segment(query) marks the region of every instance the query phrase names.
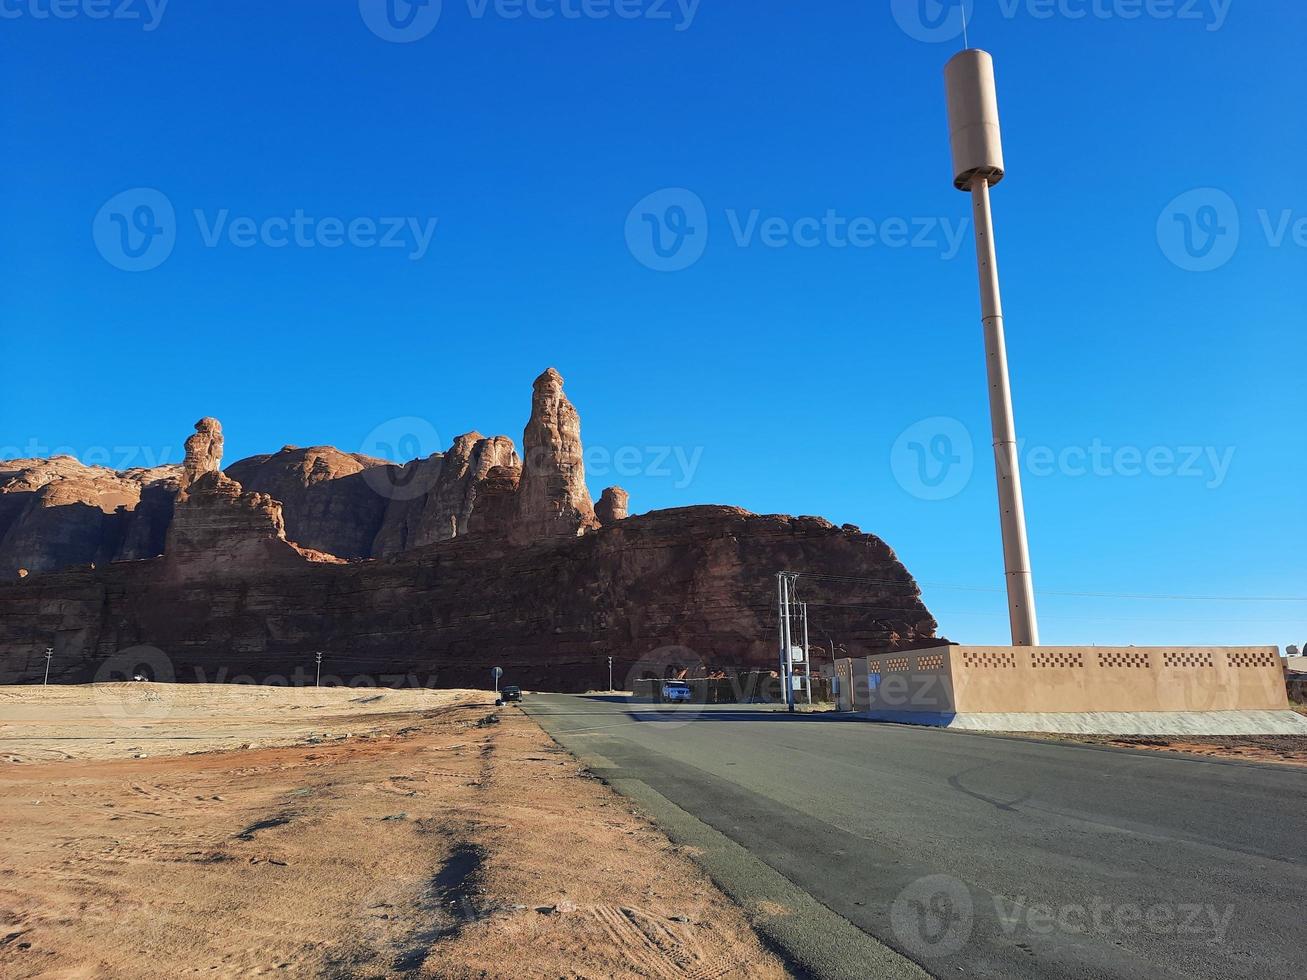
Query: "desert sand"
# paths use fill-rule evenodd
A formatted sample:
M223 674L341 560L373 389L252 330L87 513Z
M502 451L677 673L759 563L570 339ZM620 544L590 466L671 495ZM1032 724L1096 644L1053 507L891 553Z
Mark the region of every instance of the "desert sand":
M787 971L759 943L743 912L722 895L694 864L627 803L582 769L515 706L495 708L488 693L136 685L0 689L0 975L7 977L325 976L330 977L784 977Z

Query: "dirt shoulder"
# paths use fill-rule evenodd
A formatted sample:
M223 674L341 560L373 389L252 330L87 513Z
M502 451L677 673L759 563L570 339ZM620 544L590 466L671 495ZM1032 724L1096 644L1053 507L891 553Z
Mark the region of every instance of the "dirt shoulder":
M1216 758L1307 767L1307 736L1293 735L1235 736L1119 736L1073 734L1022 736L1144 750L1182 753Z
M184 973L225 976L272 972L298 977L784 977L785 969L760 944L741 912L662 834L558 747L516 707L495 709L483 692L406 692L425 706L349 701L381 692L336 691L293 709L255 688L258 707L212 706L241 691L210 692L211 700L154 722L156 739L140 759L139 727L123 739L120 726L65 700L66 717L24 723L31 745L15 730L15 698L0 699L4 741L0 761L0 976L174 977ZM312 737L313 743L209 751L197 746L228 743L233 738L264 743ZM52 730L60 724L76 728L74 741ZM174 742L193 754L160 754ZM205 725L216 742L196 738ZM185 697L206 699L198 687Z

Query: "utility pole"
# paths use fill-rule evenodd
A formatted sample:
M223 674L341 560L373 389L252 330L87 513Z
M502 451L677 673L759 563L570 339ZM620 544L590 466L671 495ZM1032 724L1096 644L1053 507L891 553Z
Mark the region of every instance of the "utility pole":
M613 658L610 654L607 659L608 661L608 691L611 692L614 690L613 685Z
M992 57L987 52L969 48L954 56L945 67L947 101L955 187L972 197L989 399L1011 633L1013 646L1038 646L1039 642L1016 439L989 190L1003 179L1005 173Z
M780 662L782 692L789 711L794 711L793 673L791 615L791 573L779 572L777 577L778 585L778 606L780 625L780 641L781 645Z
M316 672L315 687L320 687L320 682L321 666L323 655L321 651L316 651Z
M53 654L53 648L47 647L44 654L46 661L45 673L43 682L43 686L48 686L48 679L51 661Z
M803 628L803 645L805 665L805 684L807 695L807 704L812 705L812 674L813 668L811 652L809 645L807 606L806 601L800 603Z

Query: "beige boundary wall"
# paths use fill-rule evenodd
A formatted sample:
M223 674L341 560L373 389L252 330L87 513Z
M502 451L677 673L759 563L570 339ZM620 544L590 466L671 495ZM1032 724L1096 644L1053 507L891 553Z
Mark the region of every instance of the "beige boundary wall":
M1195 713L1285 711L1289 708L1282 664L1276 647L997 647L943 646L855 659L836 665L840 673L847 669L853 678L851 709L877 718L931 724L950 724L954 716L1019 715L1065 715L1071 713Z

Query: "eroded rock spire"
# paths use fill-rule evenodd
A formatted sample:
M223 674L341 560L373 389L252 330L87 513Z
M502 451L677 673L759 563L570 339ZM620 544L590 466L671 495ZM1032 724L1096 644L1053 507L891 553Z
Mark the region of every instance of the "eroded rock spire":
M518 491L518 511L513 536L518 541L529 542L552 537L575 537L598 525L585 477L579 415L563 391L563 377L550 367L534 381L531 415L524 432L521 481Z

